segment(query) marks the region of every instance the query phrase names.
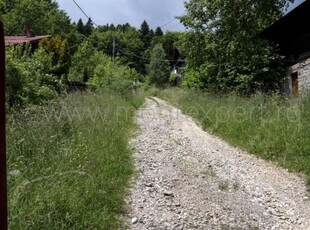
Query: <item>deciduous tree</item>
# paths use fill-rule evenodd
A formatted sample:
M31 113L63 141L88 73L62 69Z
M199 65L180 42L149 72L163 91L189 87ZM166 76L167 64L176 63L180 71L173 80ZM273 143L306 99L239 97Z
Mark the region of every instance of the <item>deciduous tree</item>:
M57 2L49 0L21 0L17 1L11 0L6 0L8 7L8 13L4 17L4 22L6 35L25 35L28 29L32 29L37 35L49 34L54 35L54 34L65 35L72 30L70 19L64 11L60 10Z
M281 76L281 58L275 54L269 44L258 37L259 32L281 17L284 7L294 0L272 0L267 2L262 0L191 0L185 3L186 14L180 17L181 22L188 28L193 30L188 34L186 42L187 56L191 66L199 70L204 79L205 87L214 87L217 89L251 91L268 87L272 88L276 86Z

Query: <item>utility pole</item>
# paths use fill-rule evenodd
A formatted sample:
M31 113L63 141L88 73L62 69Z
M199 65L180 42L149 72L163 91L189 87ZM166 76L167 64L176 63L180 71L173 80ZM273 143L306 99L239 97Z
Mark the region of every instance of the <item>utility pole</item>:
M4 22L0 21L0 230L8 230L8 223L7 200L7 191L6 158L6 145L5 122L5 47L4 32L3 23Z
M113 35L113 52L112 56L113 54L112 58L113 62L113 67L115 64L115 30L114 28Z

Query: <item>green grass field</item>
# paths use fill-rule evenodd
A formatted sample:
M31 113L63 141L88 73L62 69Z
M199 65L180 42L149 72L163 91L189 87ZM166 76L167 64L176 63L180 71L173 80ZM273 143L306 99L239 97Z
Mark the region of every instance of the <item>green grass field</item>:
M8 176L9 229L120 229L124 227L122 217L126 211L124 202L127 192L128 184L133 172L131 152L128 146L128 141L135 128L133 118L135 111L144 101L143 96L119 96L112 93L77 93L65 96L60 102L46 108L25 110L9 114L7 122Z
M7 118L8 179L9 189L9 229L125 229L123 218L126 212L125 200L130 179L133 173L132 154L128 146L128 141L136 128L133 121L133 116L144 100L144 96L120 96L110 92L93 93L87 92L67 95L57 103L43 108L28 109L10 113ZM234 94L217 96L198 91L190 91L179 89L170 89L162 91L151 89L152 93L170 102L195 118L210 132L221 137L233 145L244 149L265 159L272 160L292 171L303 172L307 175L310 184L310 98L306 96L298 98L284 99L277 95L269 96L258 94L248 97L242 97Z
M268 160L272 160L292 171L299 172L304 172L307 176L308 183L310 186L310 97L306 95L295 98L284 98L277 94L271 95L256 94L250 97L244 97L234 94L217 96L199 91L193 91L174 88L163 91L158 91L157 94L162 98L177 106L184 112L194 117L205 129L214 134L219 136L231 144L242 148L253 154Z

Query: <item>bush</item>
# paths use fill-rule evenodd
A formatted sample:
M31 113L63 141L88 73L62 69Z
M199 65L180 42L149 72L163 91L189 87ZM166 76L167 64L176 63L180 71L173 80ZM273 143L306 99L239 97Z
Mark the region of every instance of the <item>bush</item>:
M71 52L67 39L62 39L58 36L51 38L46 38L40 41L39 46L39 47L47 52L47 53L51 55L51 62L50 73L59 77L60 78L63 76L67 77L68 72L71 64Z
M69 72L68 79L70 81L87 82L94 74L94 70L96 67L98 63L99 65L100 58L97 58L98 54L92 46L88 41L84 41L79 47L77 51L74 55L72 61L72 65Z
M201 88L202 86L201 75L200 71L196 70L187 70L185 73L186 76L182 82L182 85L187 88Z
M100 60L99 64L96 67L94 71L94 76L89 81L88 85L92 88L96 89L101 88L106 88L110 89L114 91L123 93L132 90L134 82L141 78L140 74L136 70L120 64L117 61L114 65L110 58L106 55L97 53L97 60Z
M45 104L50 101L57 98L57 92L61 87L61 80L49 73L52 66L52 57L43 50L39 49L33 54L30 53L30 47L24 47L20 46L15 48L11 47L6 50L6 98L7 96L8 107L24 107L30 104L39 105Z

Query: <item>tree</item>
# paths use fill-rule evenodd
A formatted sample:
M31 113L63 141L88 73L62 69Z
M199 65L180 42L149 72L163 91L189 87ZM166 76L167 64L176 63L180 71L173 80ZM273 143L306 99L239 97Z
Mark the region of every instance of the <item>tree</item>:
M187 13L179 18L187 28L191 28L192 32L188 34L185 44L187 48L187 56L189 61L189 65L196 69L198 68L204 82L204 86L209 88L214 87L221 90L238 90L250 92L259 89L266 88L266 83L268 83L268 87L272 88L276 87L282 75L281 57L275 54L272 47L265 41L257 37L258 33L278 19L283 14L282 9L294 0L273 0L268 2L261 0L191 0L185 3ZM197 44L200 44L197 51Z
M142 41L144 44L144 49L147 49L150 45L152 39L154 35L154 31L152 30L150 30L148 23L144 20L142 24L141 23L140 32L140 37Z
M76 29L79 33L84 35L84 24L81 18L80 18L77 23L76 25Z
M68 74L71 63L71 54L67 39L62 39L58 36L56 36L50 39L44 39L40 41L39 45L40 49L44 50L46 52L51 55L52 59L52 66L50 72L50 73L59 77L60 78L67 75Z
M112 57L113 45L113 37L115 37L115 56L119 59L122 64L127 65L131 68L135 68L138 72L142 73L144 67L142 63L141 65L142 60L141 58L143 50L143 44L140 38L139 32L133 27L129 26L123 27L118 27L118 29L114 29L100 28L95 30L89 38L90 43L97 49L109 56Z
M57 98L57 94L56 90L62 87L60 80L55 76L50 74L50 70L52 66L52 62L51 55L46 53L45 51L39 48L35 52L30 54L30 47L20 46L10 47L6 49L6 97L9 107L24 106L31 104L42 105L55 98Z
M163 36L163 32L161 28L162 27L157 27L155 31L155 36Z
M6 0L8 7L8 13L4 16L4 20L5 30L7 35L25 35L27 30L32 29L37 35L48 34L55 35L53 34L65 35L72 30L70 19L64 11L60 10L57 2L49 0L22 0L16 1L10 0Z
M182 36L183 33L179 32L167 32L167 33L161 36L155 36L152 40L150 47L151 51L155 46L156 44L161 43L165 51L166 55L166 57L170 60L174 59L173 58L175 49L178 45L179 41Z
M166 58L165 52L161 44L157 44L153 49L151 53L151 59L149 64L147 67L148 76L149 76L151 83L155 84L158 86L162 86L168 82L169 81L170 71L169 62Z
M140 31L141 37L142 39L146 37L148 34L150 30L148 23L144 20L141 25L140 27Z
M91 19L90 17L84 27L84 35L86 36L90 36L92 32L93 28L93 23Z
M4 0L4 2L6 5L7 10L10 11L12 10L15 5L17 1L18 0Z
M74 55L72 59L72 65L70 69L68 78L70 82L71 81L87 82L92 76L93 78L93 72L96 64L94 64L92 58L95 51L94 47L89 43L90 42L86 40L80 45L79 46L77 51Z

